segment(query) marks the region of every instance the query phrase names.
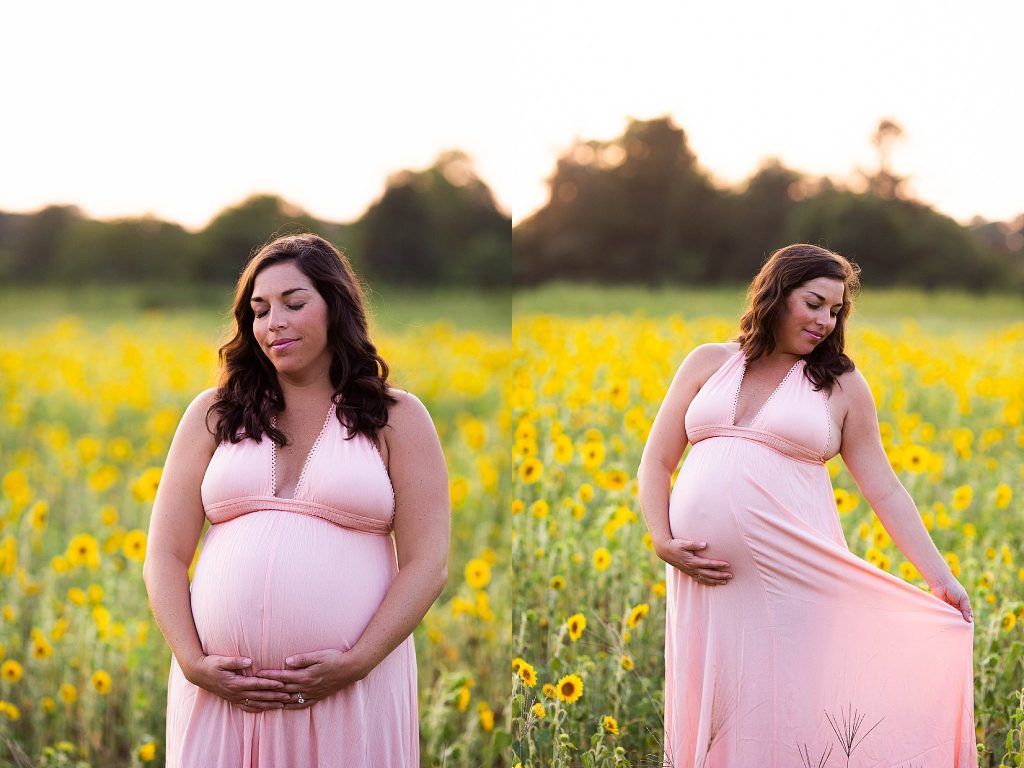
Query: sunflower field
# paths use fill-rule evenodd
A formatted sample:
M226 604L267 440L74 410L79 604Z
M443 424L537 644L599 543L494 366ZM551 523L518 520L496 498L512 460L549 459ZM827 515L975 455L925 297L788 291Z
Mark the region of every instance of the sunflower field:
M637 501L636 472L647 434L678 365L695 345L734 339L739 327L733 318L609 313L570 317L532 311L517 315L513 327L512 427L513 431L512 556L513 580L511 725L515 768L662 765L665 595L665 564L655 556ZM888 318L878 322L856 316L848 328L848 352L873 388L885 448L891 464L917 504L924 524L954 573L969 592L975 615L975 703L979 766L1024 765L1024 531L1024 461L1024 322L961 323L959 330L939 334L914 322ZM912 564L902 557L837 456L828 465L847 542L854 554L924 589L928 588Z
M166 690L171 654L150 612L142 572L150 514L167 449L185 407L199 391L215 384L217 350L226 329L209 314L157 311L115 322L71 315L18 328L0 352L0 765L123 767L163 764ZM510 365L509 336L489 331L456 330L450 323L438 322L373 333L379 350L392 369L391 382L418 395L434 418L448 462L453 520L448 586L416 631L423 765L475 766L507 753L509 738L504 715L507 704L508 550L500 510L508 508L510 431L502 382Z

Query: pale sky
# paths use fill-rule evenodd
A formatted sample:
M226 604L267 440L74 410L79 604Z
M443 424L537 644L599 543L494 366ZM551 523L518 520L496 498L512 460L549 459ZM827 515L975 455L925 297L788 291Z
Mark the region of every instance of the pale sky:
M1024 4L1011 0L974 2L883 0L836 2L809 0L666 2L636 0L626 3L528 1L516 25L512 98L517 118L516 165L522 173L510 197L514 223L547 201L547 189L542 180L552 172L555 158L576 138L609 140L621 134L629 116L644 119L670 114L685 131L701 166L723 182L739 182L754 173L762 157L776 154L786 165L810 173L847 177L856 166L873 167L875 155L869 139L880 118L888 115L902 125L907 136L892 154L895 171L910 176L915 195L962 221L976 213L1001 220L1024 212L1024 100L1020 96L1024 62L1019 33L1024 26Z
M295 0L285 3L177 0L173 2L32 2L6 4L0 15L0 67L4 81L0 138L0 210L33 210L51 202L77 203L93 216L138 215L148 211L190 227L202 227L215 213L257 191L274 192L320 217L336 221L353 221L383 192L387 175L402 168L426 169L443 149L460 148L475 158L477 173L492 186L500 205L508 212L512 182L505 116L510 55L504 40L505 18L470 0L359 3Z
M1024 212L1024 158L1018 137L1024 125L1019 30L1024 27L1024 5L1011 0L972 3L863 0L855 4L783 0L767 3L717 0L713 2L528 0L507 4L451 0L363 3L113 2L78 3L45 1L12 5L0 12L0 71L5 72L0 132L0 211L30 211L49 203L75 203L97 218L152 213L195 229L253 192L275 192L320 218L351 222L380 194L391 171L426 168L443 149L460 148L469 153L503 209L517 222L547 201L545 180L574 138L612 139L621 133L628 119L670 115L686 132L700 164L724 184L745 179L768 154L804 172L845 177L857 166L874 167L869 136L883 115L897 120L907 133L892 155L896 171L910 176L915 195L963 221L975 214L1004 219Z

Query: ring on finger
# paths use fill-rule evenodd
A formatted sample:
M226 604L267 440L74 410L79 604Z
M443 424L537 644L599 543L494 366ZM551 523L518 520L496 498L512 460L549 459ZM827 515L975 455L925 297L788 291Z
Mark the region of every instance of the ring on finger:
M248 698L245 698L243 702L243 706L248 706L249 702Z

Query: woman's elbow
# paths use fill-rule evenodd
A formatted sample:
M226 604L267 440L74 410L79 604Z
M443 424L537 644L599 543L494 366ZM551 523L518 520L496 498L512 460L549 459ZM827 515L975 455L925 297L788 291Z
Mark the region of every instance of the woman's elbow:
M439 568L435 569L435 580L434 599L436 600L444 590L448 580L448 571L446 563L442 563Z

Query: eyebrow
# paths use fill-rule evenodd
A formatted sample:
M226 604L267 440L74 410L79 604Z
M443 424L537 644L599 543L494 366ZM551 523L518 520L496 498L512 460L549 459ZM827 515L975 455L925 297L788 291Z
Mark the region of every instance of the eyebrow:
M824 297L817 293L808 289L808 292L817 297L820 301L824 303L826 301L825 297ZM842 307L844 302L840 302L832 306L836 307Z
M288 296L288 295L297 291L307 291L308 289L299 287L286 290L281 293L281 296L284 297ZM257 296L253 296L250 300L251 303L261 302L262 303L266 303L262 297Z

